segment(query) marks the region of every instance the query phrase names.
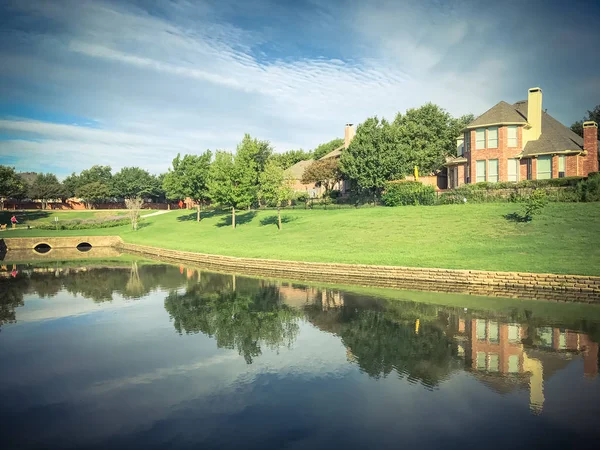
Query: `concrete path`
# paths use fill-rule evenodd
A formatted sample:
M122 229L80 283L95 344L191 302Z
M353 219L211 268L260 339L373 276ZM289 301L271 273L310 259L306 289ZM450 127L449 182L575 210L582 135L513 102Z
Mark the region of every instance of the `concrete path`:
M140 216L145 218L148 217L156 216L169 213L175 210L163 210Z

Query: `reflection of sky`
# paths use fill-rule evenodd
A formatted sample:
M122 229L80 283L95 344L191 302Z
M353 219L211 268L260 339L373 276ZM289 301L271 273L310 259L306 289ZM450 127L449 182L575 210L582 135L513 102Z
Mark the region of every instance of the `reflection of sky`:
M475 445L534 448L558 433L572 445L575 432L597 433L596 428L600 390L597 380L584 380L579 357L545 384L546 405L542 416L529 415L527 391L515 391L501 397L466 372L456 372L434 391L398 378L394 373L377 381L360 372L359 367L346 361L346 349L337 336L322 332L303 320L293 346L272 351L262 345L262 355L248 366L235 350L217 349L215 340L202 334L178 335L164 308L164 293L157 292L137 301L118 299L100 304L62 292L47 300L26 299L25 306L17 310L18 323L4 326L0 335L0 396L2 403L0 422L6 427L9 446L18 440L20 448L36 447L55 448L70 445L80 448L97 448L105 446L136 448L200 448L191 444L207 443L217 448L350 448L429 447Z

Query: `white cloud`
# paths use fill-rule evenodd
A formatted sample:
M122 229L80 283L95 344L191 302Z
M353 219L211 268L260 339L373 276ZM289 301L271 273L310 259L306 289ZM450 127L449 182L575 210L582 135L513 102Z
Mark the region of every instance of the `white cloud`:
M115 167L133 164L163 172L176 152L200 152L206 149L233 149L245 131L274 143L279 151L291 148L311 148L324 141L342 135L345 122L358 123L372 115L392 117L395 113L433 100L454 114L483 111L501 99L521 98L528 85L513 89L521 54L506 43L496 44L494 52L486 52L486 35L496 30L493 18L474 20L469 4L435 10L417 1L398 5L392 1L350 2L345 6L320 3L315 11L297 13L265 0L256 0L238 7L224 2L199 2L174 1L154 15L133 6L98 1L56 2L35 1L11 3L15 10L48 23L43 32L14 25L2 34L11 45L0 46L0 81L0 95L19 103L43 105L46 109L96 121L102 130L29 121L3 120L0 128L28 136L36 133L38 140L0 140L0 157L17 157L17 168L36 170L42 160L64 161L65 171L79 170L97 162ZM277 17L264 26L261 11L280 15L278 19L298 22L295 29L276 31ZM227 19L236 13L256 22L254 29L232 23ZM275 58L270 51L272 47L287 57ZM319 57L331 49L332 57Z

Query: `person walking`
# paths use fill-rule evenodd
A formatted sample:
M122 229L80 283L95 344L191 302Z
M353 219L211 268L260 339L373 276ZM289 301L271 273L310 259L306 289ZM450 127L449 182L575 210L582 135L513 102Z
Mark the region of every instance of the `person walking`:
M14 229L16 228L16 224L18 223L17 219L15 215L14 214L11 218L11 220L12 228Z

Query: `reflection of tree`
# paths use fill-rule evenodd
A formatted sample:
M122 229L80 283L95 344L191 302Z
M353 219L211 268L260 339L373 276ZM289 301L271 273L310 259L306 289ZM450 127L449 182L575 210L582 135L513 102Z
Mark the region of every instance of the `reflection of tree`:
M137 262L133 261L132 264L130 273L129 278L124 288L124 292L128 297L133 298L138 298L145 294L144 286L141 280L138 266Z
M279 290L276 286L266 285L257 280L245 279L237 279L237 289L233 290L233 277L228 277L203 274L197 284L190 286L184 294L179 294L173 290L165 300L165 308L170 315L178 332L195 333L200 332L216 339L218 348L237 349L249 365L261 353L261 345L275 350L281 346L290 346L294 341L298 332L298 319L300 312L281 303L279 299ZM232 283L224 282L228 278Z
M376 378L389 375L394 370L399 376L420 381L427 386L435 386L459 365L452 355L452 342L437 325L429 322L422 323L417 334L413 318L421 308L419 304L396 302L379 302L378 307L372 309L359 308L360 299L345 295L343 307L323 310L324 304L306 308L305 312L310 321L321 329L336 333L351 353L353 359L366 374ZM427 312L433 316L433 308L429 307Z
M0 283L0 326L7 323L14 323L16 320L15 308L24 305L23 296L28 284L28 280L24 277L17 277L16 279Z

